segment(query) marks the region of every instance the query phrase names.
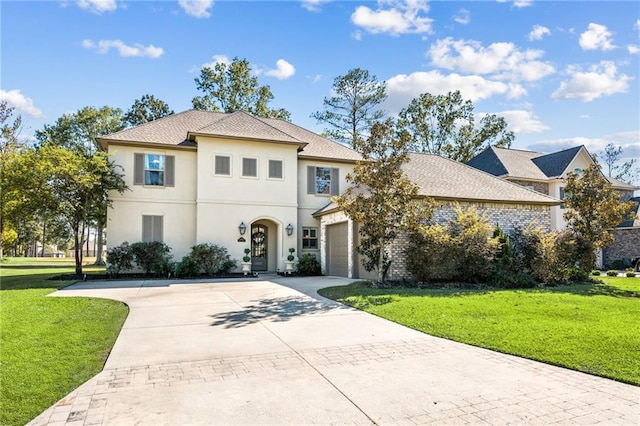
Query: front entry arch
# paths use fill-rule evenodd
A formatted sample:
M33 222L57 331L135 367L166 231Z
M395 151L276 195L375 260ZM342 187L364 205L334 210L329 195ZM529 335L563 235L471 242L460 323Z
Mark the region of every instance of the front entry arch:
M263 224L253 224L251 227L251 255L252 271L268 271L268 256L269 252L268 237L268 227Z

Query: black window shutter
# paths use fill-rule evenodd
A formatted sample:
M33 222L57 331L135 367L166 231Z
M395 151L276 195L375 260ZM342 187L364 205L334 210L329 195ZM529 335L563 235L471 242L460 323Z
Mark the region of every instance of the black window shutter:
M310 194L315 194L316 192L315 177L316 170L315 166L308 166L307 169L307 193Z
M165 186L171 187L175 187L175 156L166 156L165 161Z
M339 169L337 168L332 168L331 173L331 195L339 195Z
M144 154L140 153L134 153L134 185L144 185Z

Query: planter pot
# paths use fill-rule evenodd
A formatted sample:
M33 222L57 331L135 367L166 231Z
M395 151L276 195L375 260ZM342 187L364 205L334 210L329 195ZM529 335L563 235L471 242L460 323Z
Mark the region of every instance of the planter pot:
M251 272L251 262L242 262L242 272L243 272L245 276L250 274Z
M285 269L285 273L290 275L291 273L292 275L293 269L294 261L286 261L285 264L286 268Z

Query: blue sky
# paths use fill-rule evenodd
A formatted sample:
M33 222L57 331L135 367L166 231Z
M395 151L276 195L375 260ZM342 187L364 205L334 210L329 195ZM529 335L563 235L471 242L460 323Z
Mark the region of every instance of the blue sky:
M198 94L194 81L203 65L246 57L261 83L270 86L275 98L270 106L290 110L293 122L316 132L324 130L309 114L322 109L323 98L329 95L334 78L358 66L387 82L389 97L384 107L392 116L422 93L443 94L457 89L474 102L476 113L494 113L504 116L517 135L512 147L547 152L582 144L596 154L609 142L623 146L626 158L640 158L640 3L607 1L389 1L173 1L67 0L63 1L1 1L1 73L0 98L8 101L23 116L25 137L61 116L87 106L113 106L126 110L144 94L152 94L168 103L176 112L191 108L191 99Z

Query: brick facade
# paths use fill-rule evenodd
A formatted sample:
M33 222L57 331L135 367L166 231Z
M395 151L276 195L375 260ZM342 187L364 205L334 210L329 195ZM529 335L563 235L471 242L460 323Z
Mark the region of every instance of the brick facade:
M545 182L530 181L524 180L519 180L507 179L511 182L525 187L533 187L533 190L546 195L549 195L549 184Z
M609 246L603 249L603 264L606 269L610 268L613 261L620 259L626 262L635 257L640 257L640 227L633 227L631 228L622 228L614 230L615 241Z

